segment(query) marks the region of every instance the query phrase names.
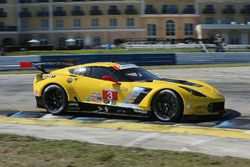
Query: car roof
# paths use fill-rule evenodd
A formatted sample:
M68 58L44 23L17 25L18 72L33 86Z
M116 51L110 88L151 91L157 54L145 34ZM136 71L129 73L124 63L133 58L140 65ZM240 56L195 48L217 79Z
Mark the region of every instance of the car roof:
M85 66L96 66L109 67L122 65L120 63L110 62L97 62L93 63L87 63L82 65Z

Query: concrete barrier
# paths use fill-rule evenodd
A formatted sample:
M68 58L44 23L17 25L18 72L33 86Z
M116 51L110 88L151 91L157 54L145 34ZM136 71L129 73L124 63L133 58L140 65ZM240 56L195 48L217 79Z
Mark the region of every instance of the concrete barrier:
M217 64L236 63L250 63L250 53L177 53L176 55L175 53L176 63L176 64L181 65L200 64Z

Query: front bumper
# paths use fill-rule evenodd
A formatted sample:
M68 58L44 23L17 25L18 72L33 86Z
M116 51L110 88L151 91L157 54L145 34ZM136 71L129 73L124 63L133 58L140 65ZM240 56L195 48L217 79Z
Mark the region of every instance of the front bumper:
M210 113L215 113L220 112L225 110L225 102L213 102L215 103L210 103L208 106L207 111Z
M197 99L189 101L186 102L184 108L184 115L218 115L225 111L225 102L224 98L213 99L207 98L203 98L205 99Z
M36 102L37 109L38 108L44 108L43 101L42 102L42 97L35 96Z

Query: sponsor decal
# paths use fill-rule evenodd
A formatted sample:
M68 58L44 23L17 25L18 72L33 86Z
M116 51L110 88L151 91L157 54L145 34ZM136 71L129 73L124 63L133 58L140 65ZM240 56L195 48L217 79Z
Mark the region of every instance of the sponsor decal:
M121 65L117 67L121 70L132 68L137 68L139 67L133 64L127 64L125 65Z
M122 87L121 90L123 92L128 92L128 88L126 87Z
M121 103L120 105L119 103L119 107L128 108L137 109L138 107L138 105L134 104Z
M88 96L86 97L86 101L97 102L98 103L102 102L102 100L101 93L93 91L94 92L91 92L90 96Z
M73 107L79 107L79 104L75 102L72 102L68 104L70 105L68 106Z
M134 112L136 113L147 114L147 111L143 110L139 110L135 109Z
M52 75L44 74L43 76L42 74L42 79L44 79L55 78L56 76L57 75Z
M150 88L139 87L135 87L124 100L123 103L132 104L139 104L144 98L152 89Z
M205 106L195 106L194 109L197 110L207 109L207 107Z
M103 97L103 102L106 104L116 105L116 104L118 100L118 92L114 90L110 89L104 89L102 93Z

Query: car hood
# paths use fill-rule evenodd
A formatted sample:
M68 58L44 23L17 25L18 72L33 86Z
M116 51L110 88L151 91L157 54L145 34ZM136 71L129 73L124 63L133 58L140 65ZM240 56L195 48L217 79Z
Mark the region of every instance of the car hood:
M215 98L221 97L224 98L223 96L217 89L210 85L204 82L198 80L184 79L171 79L163 78L159 80L154 80L153 83L157 84L174 84L174 85L179 87L182 88L184 87L192 89L201 93L208 97Z

